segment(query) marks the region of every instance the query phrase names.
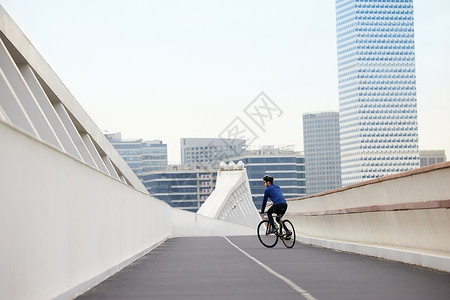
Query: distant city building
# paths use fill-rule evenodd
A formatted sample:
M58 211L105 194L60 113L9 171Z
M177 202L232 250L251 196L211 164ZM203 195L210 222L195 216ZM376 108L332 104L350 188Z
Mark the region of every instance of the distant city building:
M313 194L341 187L341 172L339 126L339 112L321 112L319 113L307 113L303 114L303 130L306 182L306 194Z
M445 153L445 150L421 150L420 153L420 167L422 167L439 163L447 161Z
M337 44L339 91L339 104L342 184L347 185L391 174L418 168L420 164L419 157L417 111L413 0L336 0Z
M239 161L243 161L248 174L249 182L252 194L253 200L257 209L261 208L265 188L262 179L264 176L269 174L274 176L274 183L280 186L285 197L288 198L300 197L306 195L305 160L303 153L294 151L292 146L285 147L265 146L257 148L247 149L241 156L230 159L236 163Z
M220 162L243 153L246 144L245 140L235 139L207 138L182 138L180 142L181 148L181 164L187 166L197 168L207 168L218 169Z
M143 183L150 194L157 198L166 202L173 207L179 208L185 210L196 212L203 202L207 199L214 189L217 176L217 169L188 170L185 166L179 165L174 166L168 165L167 170L148 172L143 175Z
M120 131L119 133L104 134L106 137L138 177L142 180L143 173L156 170L165 170L167 165L167 145L162 143L160 140L146 141L142 139L122 139Z

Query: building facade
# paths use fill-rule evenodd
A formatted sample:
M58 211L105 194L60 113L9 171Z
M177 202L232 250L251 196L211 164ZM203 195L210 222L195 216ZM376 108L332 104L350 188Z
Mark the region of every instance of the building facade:
M208 167L214 169L218 169L220 162L239 155L245 150L246 140L234 139L208 138L183 138L180 140L181 152L181 163L186 166L196 168Z
M142 139L122 139L121 133L104 134L110 142L138 177L142 180L143 173L158 170L165 170L167 166L167 145L158 140L146 141Z
M207 169L197 170L190 170L180 165L174 166L170 165L167 170L148 172L144 174L142 180L149 193L155 197L166 202L173 207L179 208L185 210L196 212L203 202L207 199L214 189L217 176L217 170Z
M413 0L336 0L338 69L341 159L342 184L346 185L412 169L419 167L418 129L417 114Z
M341 187L341 172L339 126L339 112L320 112L318 113L307 113L303 114L303 128L304 150L305 162L306 184L306 194L313 194Z
M235 162L242 161L247 171L249 182L254 204L259 210L261 207L265 189L262 178L266 175L274 175L274 183L280 186L286 199L291 198L300 197L306 195L305 160L303 153L294 151L292 146L286 147L263 146L259 148L247 149L241 156L230 159Z
M445 150L421 150L420 153L420 167L422 167L439 163L447 161L445 153Z

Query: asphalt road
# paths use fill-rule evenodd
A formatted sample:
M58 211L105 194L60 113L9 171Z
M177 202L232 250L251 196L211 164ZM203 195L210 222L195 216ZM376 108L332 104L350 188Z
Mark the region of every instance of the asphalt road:
M450 299L450 274L412 266L405 264L299 244L290 249L285 248L281 242L274 248L265 248L259 242L256 236L235 236L231 237L194 237L169 239L157 248L76 299L247 299L315 299L320 300L335 299Z

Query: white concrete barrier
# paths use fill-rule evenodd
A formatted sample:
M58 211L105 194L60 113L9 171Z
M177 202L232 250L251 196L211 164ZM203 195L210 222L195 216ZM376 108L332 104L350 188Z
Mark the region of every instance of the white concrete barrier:
M230 222L209 218L201 215L178 209L172 209L173 231L173 235L178 237L179 236L215 236L238 235L256 235L256 228L241 225Z
M397 260L429 267L441 270L450 271L450 235L448 231L450 224L450 163L440 164L382 178L307 197L296 199L290 199L287 215L293 221L299 234L303 236L303 241L327 247Z
M34 137L0 120L0 167L0 299L70 299L106 278L172 236L254 234L254 229L218 220L211 219L188 212L174 209L167 204L133 188L128 185Z

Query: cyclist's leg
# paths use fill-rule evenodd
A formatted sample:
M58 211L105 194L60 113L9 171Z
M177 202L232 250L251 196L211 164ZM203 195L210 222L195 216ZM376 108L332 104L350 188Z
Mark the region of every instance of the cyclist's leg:
M281 219L283 215L284 214L277 213L276 218L277 223L281 225L282 224Z
M277 214L276 219L277 223L281 225L282 224L281 219L284 214L286 211L287 205L284 203L278 203L280 204L275 204L271 207L274 207L274 213L276 213Z
M273 215L271 214L275 213L275 205L272 205L267 211L267 215L269 223L273 226L272 227L276 226L274 224Z
M284 224L284 223L281 222L281 219L284 215L287 209L287 203L279 203L281 204L277 204L277 212L276 210L277 215L276 219L279 224L283 226L286 232L288 231L288 230Z

